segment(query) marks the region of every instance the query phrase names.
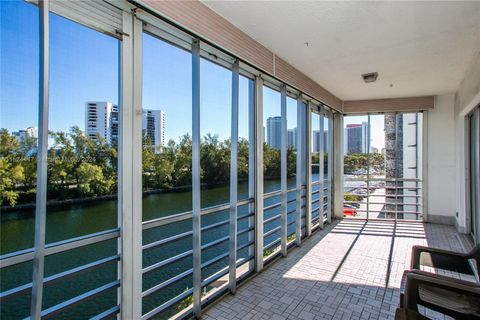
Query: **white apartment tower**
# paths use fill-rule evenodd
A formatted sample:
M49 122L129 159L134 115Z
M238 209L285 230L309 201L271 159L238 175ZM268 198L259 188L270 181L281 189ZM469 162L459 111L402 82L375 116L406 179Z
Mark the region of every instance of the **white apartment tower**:
M165 113L161 110L155 110L143 109L142 120L142 127L143 131L151 140L155 150L160 151L162 146L164 146L165 138Z
M114 105L110 102L86 102L85 127L85 131L88 138L96 139L98 135L105 139L108 144L116 143L118 138L118 106Z

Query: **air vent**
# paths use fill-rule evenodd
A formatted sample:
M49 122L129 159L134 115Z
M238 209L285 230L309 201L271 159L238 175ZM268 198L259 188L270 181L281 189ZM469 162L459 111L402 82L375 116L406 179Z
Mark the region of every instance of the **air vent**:
M377 72L374 72L370 73L362 74L362 77L365 83L369 83L374 82L377 80L378 74Z

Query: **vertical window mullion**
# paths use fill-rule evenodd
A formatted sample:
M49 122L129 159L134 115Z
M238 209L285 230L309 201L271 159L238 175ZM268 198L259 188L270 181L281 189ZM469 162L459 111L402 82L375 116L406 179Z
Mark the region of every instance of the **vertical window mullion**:
M330 224L332 217L332 203L333 183L332 179L333 161L333 114L330 114L328 120L327 145L328 158L327 173L328 188L327 201L327 220Z
M200 214L201 204L200 194L201 190L200 185L200 44L198 39L194 39L192 46L192 214L193 236L193 311L195 316L199 318L201 315L201 218Z
M286 86L282 84L281 89L281 251L283 256L287 256L287 111L286 106L287 102L286 91Z
M263 221L264 212L263 211L263 141L264 132L263 127L263 81L260 76L257 76L255 80L255 111L254 115L255 127L255 141L254 139L255 147L255 163L254 167L255 175L255 249L255 271L258 272L263 269L263 244L264 240L263 231L264 226Z
M311 138L312 130L311 122L311 118L313 111L314 106L308 103L307 108L306 127L305 129L307 142L306 143L306 159L307 163L306 165L307 169L306 186L306 233L308 237L311 234L312 230L312 173L312 144L313 142ZM297 148L297 158L300 157L300 150L301 149Z
M319 168L318 170L319 172L319 227L323 229L324 225L323 211L324 201L323 199L324 195L324 119L323 110L321 110L319 114L319 135L318 140L319 148L318 153L319 151L319 164L318 162Z
M296 244L301 245L302 212L302 186L303 178L302 180L303 167L302 162L305 158L304 157L304 141L303 137L305 128L305 113L302 108L304 107L300 94L297 98L297 138L297 149L296 188Z
M237 167L238 155L238 132L239 86L239 63L237 59L233 65L232 74L232 86L231 135L231 147L230 170L230 219L229 260L229 285L231 294L236 292L236 271L237 249L237 199L238 195L237 191L238 183L238 171Z
M256 175L256 169L255 165L256 157L255 158L256 143L255 134L256 136L255 117L255 81L249 81L248 100L248 108L249 137L249 148L248 171L248 195L249 199L253 199L255 200L248 205L249 210L247 211L250 213L256 213L255 204L256 202L255 197L256 183L255 179ZM255 232L248 232L248 242L255 241ZM249 227L254 226L255 220L255 216L253 216L248 218L249 222ZM254 255L255 249L255 245L249 247L249 256ZM254 269L255 260L251 260L249 269Z
M46 210L47 186L47 165L48 143L48 122L49 100L49 0L41 0L39 3L39 36L40 40L39 69L39 116L38 120L39 124L39 141L37 161L37 192L36 199L34 251L31 308L31 319L41 319L44 270L45 246Z
M367 129L368 127L367 136L367 185L366 214L367 222L369 218L369 206L370 198L369 200L370 194L370 146L371 140L370 142L371 128L371 118L369 113L368 116L368 124Z

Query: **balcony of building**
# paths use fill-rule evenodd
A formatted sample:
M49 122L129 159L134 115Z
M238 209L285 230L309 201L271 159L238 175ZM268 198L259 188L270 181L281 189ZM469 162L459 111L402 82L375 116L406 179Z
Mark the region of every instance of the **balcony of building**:
M478 290L478 259L462 256L480 243L479 157L480 123L480 2L348 2L92 0L88 1L0 1L1 24L0 203L0 319L186 319L402 319L397 310L433 319L479 318ZM458 253L437 258L415 260L418 245ZM442 288L415 296L415 284L425 278L441 282ZM436 293L438 299L449 297L448 285L456 294L438 307L415 302Z

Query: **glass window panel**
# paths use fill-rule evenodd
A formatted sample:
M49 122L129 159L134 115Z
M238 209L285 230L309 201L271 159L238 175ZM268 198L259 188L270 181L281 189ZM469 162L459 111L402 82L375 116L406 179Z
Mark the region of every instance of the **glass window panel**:
M142 146L142 177L144 194L143 199L143 221L159 218L192 210L191 166L192 162L192 54L152 35L143 33L143 62L142 101L143 105L142 126L143 141ZM192 234L143 251L143 268L192 250ZM143 275L142 280L143 291L153 287L192 268L193 262L191 253L173 263L161 267ZM144 314L193 287L191 274L162 289L143 298L142 310ZM192 219L181 221L143 231L143 243L147 244L192 231ZM180 303L162 312L159 316L169 317L187 307L191 301L187 299L184 303Z
M39 52L38 25L39 16L37 7L22 1L6 1L0 7L0 21L1 31L0 62L2 70L0 76L0 103L1 107L0 126L0 174L2 178L2 192L0 196L0 205L2 209L0 228L0 254L5 254L33 247L34 237L34 222L36 183L37 142L38 134L38 74L39 70L38 59ZM23 279L24 283L32 279Z
M119 41L111 37L54 14L50 12L50 88L48 178L48 201L57 203L55 207L49 207L47 211L46 234L46 242L53 242L117 227L117 160L118 126Z
M281 127L281 96L279 92L264 86L263 89L263 107L264 145L263 151L264 169L264 194L276 190L280 190L280 178L281 174L280 163Z

